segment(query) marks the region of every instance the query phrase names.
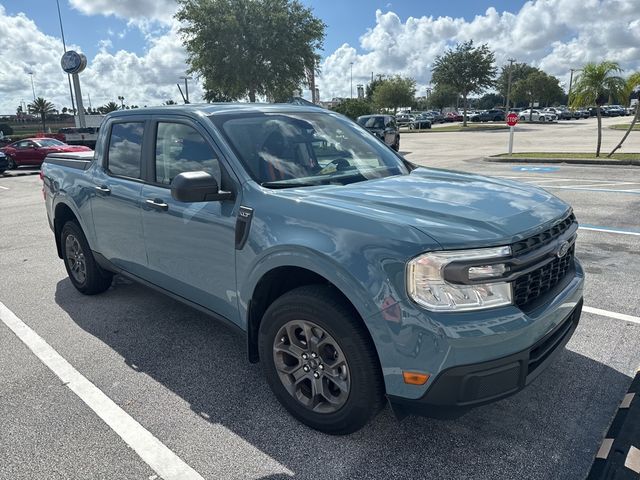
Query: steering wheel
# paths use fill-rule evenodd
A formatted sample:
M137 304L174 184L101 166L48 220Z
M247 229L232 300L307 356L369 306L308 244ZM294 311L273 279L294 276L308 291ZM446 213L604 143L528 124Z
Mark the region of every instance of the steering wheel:
M330 166L335 165L336 171L344 171L354 169L356 168L350 164L349 160L345 157L339 157L334 159L330 162L317 173L321 174L325 174L330 172Z

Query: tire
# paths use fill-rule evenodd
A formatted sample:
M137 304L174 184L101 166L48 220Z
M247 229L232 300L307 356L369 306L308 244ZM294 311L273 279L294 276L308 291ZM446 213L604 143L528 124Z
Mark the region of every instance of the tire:
M11 156L7 155L6 155L8 163L7 169L10 170L14 170L18 168L18 166L15 161Z
M0 170L0 175L3 175L5 171L5 169L3 168L1 169Z
M307 285L287 292L272 303L265 313L260 326L258 344L260 357L267 381L278 400L293 417L312 428L333 435L342 435L352 433L360 429L382 409L384 402L384 386L376 352L363 324L351 306L332 288L321 285ZM332 404L322 395L314 395L312 385L321 386L332 399ZM343 388L339 388L332 378L341 383ZM299 376L299 381L294 383L294 374ZM313 347L314 339L318 346Z
M539 117L539 121L544 123L545 121L546 123L546 118L544 116L540 116L542 117Z
M524 116L520 116L519 119L521 121L526 121L525 117Z
M69 278L76 289L80 292L86 295L92 295L101 293L105 291L111 286L113 274L104 270L97 264L83 232L79 225L74 221L68 221L63 227L61 231L60 238L62 253L64 262Z

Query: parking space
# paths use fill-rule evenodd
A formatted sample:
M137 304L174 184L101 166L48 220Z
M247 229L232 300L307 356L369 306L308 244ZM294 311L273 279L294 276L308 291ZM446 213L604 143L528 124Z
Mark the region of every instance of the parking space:
M76 292L67 278L49 230L37 175L0 177L0 301L109 400L176 457L153 470L136 450L138 440L125 437L46 366L0 321L0 450L9 453L0 464L0 478L117 478L126 479L185 478L171 468L183 464L194 470L194 478L315 478L420 478L547 479L584 477L640 361L640 306L637 281L640 262L640 168L592 166L537 166L486 163L476 158L497 145L482 143L473 157L469 145L458 159L451 155L433 161L434 152L448 148L445 140L428 147L420 133L413 144L404 143L412 160L536 184L571 203L581 224L577 253L588 274L583 317L575 334L558 360L529 388L508 399L475 410L454 421L409 417L399 423L387 409L361 432L345 437L329 437L298 424L276 402L262 377L260 366L247 364L243 338L205 316L166 297L118 277L110 290L101 296L85 297Z

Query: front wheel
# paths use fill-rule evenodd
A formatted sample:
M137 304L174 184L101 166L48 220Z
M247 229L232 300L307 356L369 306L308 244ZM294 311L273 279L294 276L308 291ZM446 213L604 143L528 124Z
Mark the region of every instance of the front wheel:
M268 308L261 322L259 336L259 352L267 380L276 397L292 416L310 427L329 434L339 435L352 433L360 429L383 407L384 389L377 355L364 326L351 306L332 288L319 285L310 285L297 288L284 294Z
M87 295L91 295L101 293L107 290L110 286L112 282L112 273L104 270L97 264L84 234L78 224L73 221L68 221L62 228L60 240L61 244L64 263L70 280L76 289L82 293Z

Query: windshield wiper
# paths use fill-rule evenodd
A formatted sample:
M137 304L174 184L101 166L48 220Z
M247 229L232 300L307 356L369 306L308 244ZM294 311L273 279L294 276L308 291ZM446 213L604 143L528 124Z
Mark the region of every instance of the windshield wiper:
M316 183L297 181L285 180L276 181L264 182L260 184L262 187L273 188L287 188L302 187L317 186L321 183Z

